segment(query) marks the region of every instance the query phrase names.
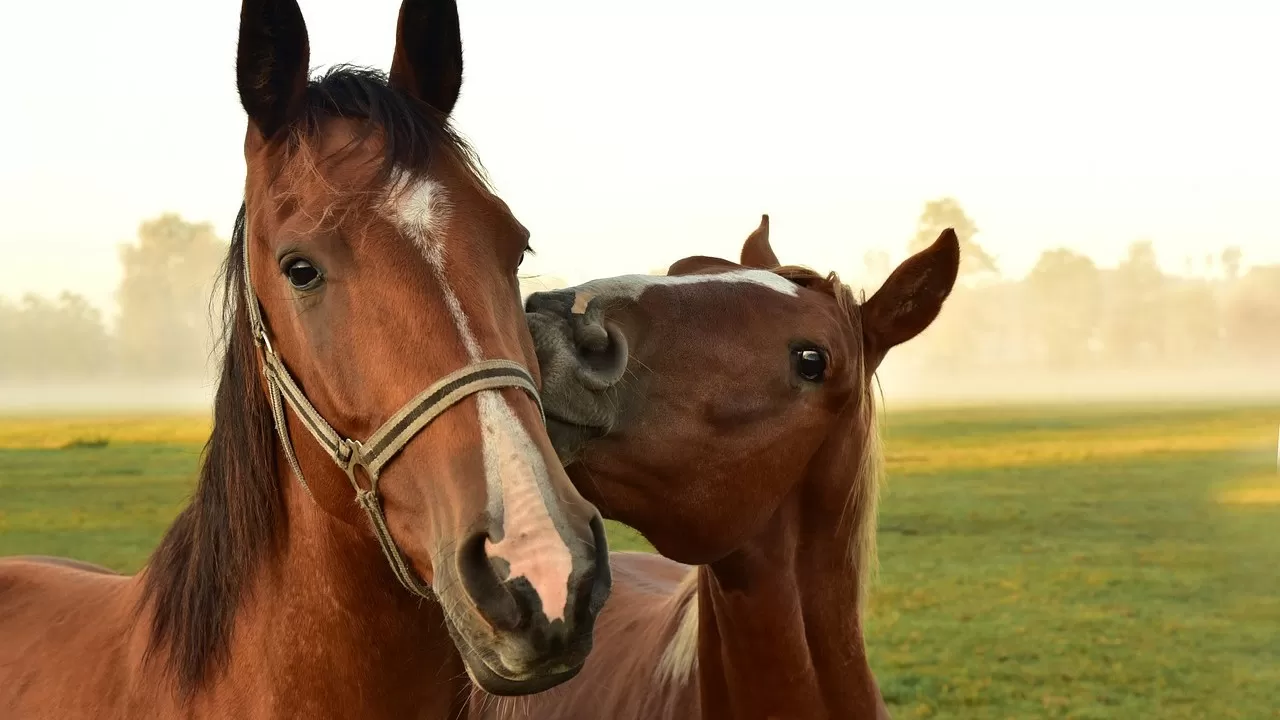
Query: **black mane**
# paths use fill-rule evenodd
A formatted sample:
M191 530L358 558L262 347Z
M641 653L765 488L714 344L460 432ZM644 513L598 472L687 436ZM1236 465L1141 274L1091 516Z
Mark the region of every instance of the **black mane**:
M190 694L227 661L229 639L238 607L251 588L250 579L262 563L277 553L284 511L282 488L276 473L277 445L269 403L259 384L259 366L245 303L243 254L246 238L246 208L242 204L234 226L232 240L221 273L224 358L215 399L212 433L205 447L197 485L191 501L171 525L144 570L142 607L151 609L149 659L161 651L182 693ZM380 132L385 146L380 176L386 181L399 171L425 172L433 151L451 152L482 178L472 152L437 112L388 84L385 74L374 70L339 65L308 84L305 109L290 135L290 152L297 152L304 140L318 135L326 117L364 119L369 133Z
M360 142L374 132L380 132L383 143L383 156L378 181L386 182L399 170L416 174L426 173L432 153L446 152L458 159L479 179L483 180L484 173L472 149L451 127L447 118L428 105L408 95L388 83L387 75L380 70L339 64L309 83L302 118L295 124L290 143L295 150L302 140L318 136L324 119L336 117L366 120L366 134L355 142Z

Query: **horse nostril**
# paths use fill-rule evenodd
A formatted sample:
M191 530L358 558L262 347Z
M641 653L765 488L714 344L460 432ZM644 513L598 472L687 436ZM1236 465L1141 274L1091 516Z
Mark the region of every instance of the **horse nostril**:
M597 391L604 390L618 383L625 373L629 357L628 344L625 335L614 327L593 323L580 328L578 333L579 377L588 388Z
M471 598L481 616L496 628L505 631L516 631L529 622L529 613L524 611L501 578L486 551L487 533L480 532L471 536L460 546L457 559L457 569L464 589Z
M612 584L607 536L601 515L597 512L589 522L592 533L594 564L590 581L583 583L585 598L580 598L578 604L579 613L583 616L579 620L589 627L591 618L601 612L611 592Z
M578 338L579 350L585 354L602 353L608 351L611 341L609 332L602 324L593 323L582 326Z

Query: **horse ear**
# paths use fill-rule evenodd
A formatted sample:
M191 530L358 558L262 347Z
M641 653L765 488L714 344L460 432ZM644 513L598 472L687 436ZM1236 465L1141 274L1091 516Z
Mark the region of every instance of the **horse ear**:
M460 94L463 67L459 18L456 2L452 0L403 0L397 26L397 37L389 79L390 83L431 106L447 117L452 111Z
M745 242L742 250L740 264L747 267L766 269L773 269L781 265L769 242L769 216L764 214L757 229L752 232Z
M957 237L953 229L945 229L932 245L906 260L893 271L880 288L862 307L863 328L868 368L874 369L891 348L915 337L933 322L953 288L958 274L960 251Z
M309 42L304 20L296 0L244 0L241 13L236 66L237 84L240 100L251 122L266 139L270 139L295 120L303 108L308 78Z

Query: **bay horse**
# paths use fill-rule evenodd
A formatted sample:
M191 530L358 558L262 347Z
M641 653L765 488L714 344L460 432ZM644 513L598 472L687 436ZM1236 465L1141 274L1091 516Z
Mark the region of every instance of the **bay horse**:
M543 422L534 349L520 301L517 273L530 235L485 181L472 153L451 128L449 118L460 91L462 62L458 13L453 0L403 0L390 73L342 66L311 80L307 30L296 0L244 0L236 63L239 97L247 114L245 194L224 269L225 348L209 439L194 493L138 576L123 576L68 561L16 558L0 561L0 717L24 719L309 718L457 718L475 685L499 696L541 691L576 674L591 648L594 623L611 585L600 513L573 488L554 453Z
M742 248L740 263L705 257L690 257L673 264L667 276L625 276L529 296L526 305L544 379L543 389L553 441L580 491L608 516L636 528L663 554L613 553L614 592L597 625L595 648L582 674L541 696L477 700L471 717L641 719L888 718L866 654L862 626L863 587L875 564L875 516L881 461L872 380L887 351L921 333L937 317L956 280L960 251L954 231L945 230L933 245L903 262L864 303L834 274L824 276L802 267L780 265L769 243L767 215Z

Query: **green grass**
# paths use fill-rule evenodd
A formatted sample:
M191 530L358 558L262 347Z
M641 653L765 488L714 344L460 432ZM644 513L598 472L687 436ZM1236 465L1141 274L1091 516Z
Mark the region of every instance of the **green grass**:
M1079 407L922 410L891 414L885 432L890 474L881 509L880 578L873 591L867 630L873 666L895 718L1280 718L1280 478L1274 466L1280 407ZM137 569L189 492L207 419L206 418L0 419L0 555L34 553L72 556L128 571ZM616 525L609 527L614 548L644 547L636 533Z
M881 514L881 571L867 630L874 667L896 718L1280 718L1280 479L1274 464L1280 410L1193 408L984 410L909 413L891 418L886 439L890 474Z

